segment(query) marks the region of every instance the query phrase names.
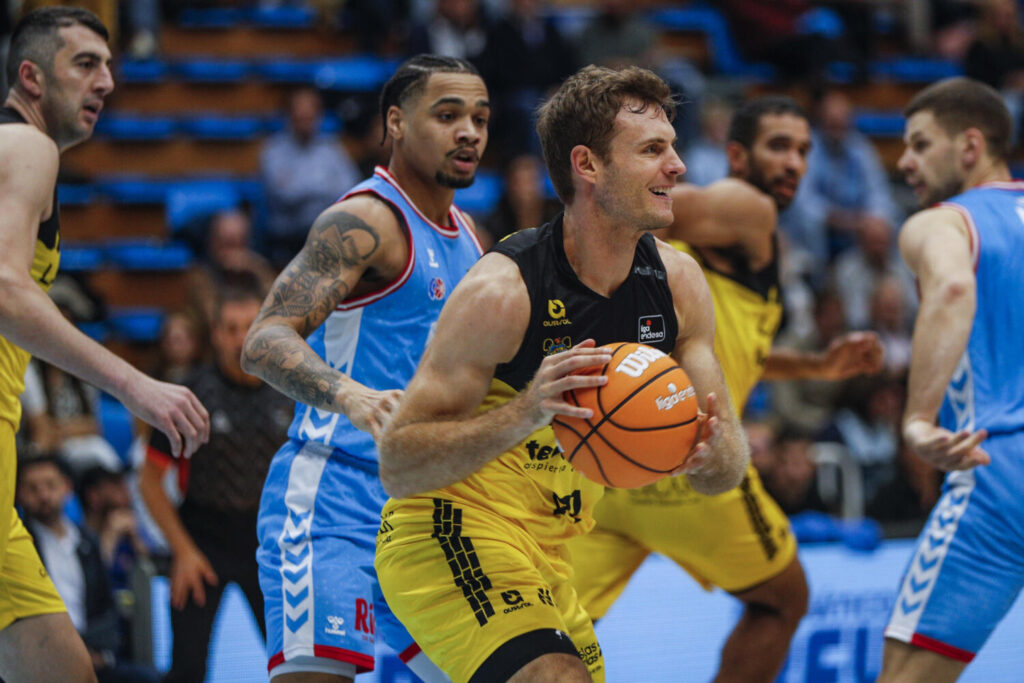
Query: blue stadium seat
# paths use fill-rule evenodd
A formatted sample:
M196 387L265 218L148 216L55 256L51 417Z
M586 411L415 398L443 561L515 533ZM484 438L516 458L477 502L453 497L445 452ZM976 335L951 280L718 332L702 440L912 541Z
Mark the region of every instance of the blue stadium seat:
M129 453L134 436L134 418L128 410L116 399L106 393L102 393L99 404L99 421L102 436L111 444L126 466L131 465Z
M386 59L368 56L358 56L334 59L325 61L317 73L315 81L318 88L325 89L358 92L372 92L377 90L394 72L401 61L394 59Z
M80 205L85 205L91 203L95 198L95 190L91 185L85 184L58 184L58 195L61 206Z
M182 244L174 242L164 243L152 240L118 240L107 243L105 249L106 255L111 264L123 270L182 270L188 267L193 260L192 251Z
M177 182L168 192L166 210L167 222L173 233L178 233L191 228L215 212L236 207L241 203L242 196L235 184L226 180L191 180Z
M104 249L96 246L82 245L73 245L61 244L60 268L61 272L91 272L101 267L105 261Z
M183 132L199 140L252 140L264 134L266 126L262 118L254 116L228 116L213 114L195 114L181 120L179 125Z
M177 74L184 79L196 83L230 83L239 82L247 78L252 73L252 66L248 61L223 59L201 59L197 58L178 62L174 69Z
M110 337L110 330L105 321L98 321L96 322L85 322L77 323L78 329L96 342L103 343Z
M313 8L305 6L280 6L278 7L257 7L249 13L249 20L258 27L262 28L287 29L303 29L313 27L316 18L316 14Z
M209 8L185 8L179 16L178 23L182 28L212 28L225 29L239 26L245 20L245 13L240 8L226 7L213 7Z
M121 141L167 141L175 134L177 127L176 121L172 118L164 116L150 116L118 113L101 116L95 127L96 136Z
M482 216L490 213L495 207L500 199L503 189L503 179L498 173L485 171L478 171L474 183L470 187L456 190L454 201L460 208L473 214Z
M166 200L169 189L174 185L174 181L163 179L153 179L137 177L110 177L96 181L96 187L99 192L116 202L130 204L164 204Z
M158 59L148 59L144 60L124 60L119 64L120 80L126 83L158 83L167 78L170 69L166 62Z
M279 83L302 84L313 84L319 71L324 65L323 60L308 60L277 59L254 64L254 71L264 80Z
M113 309L108 317L108 323L113 335L120 339L130 342L150 343L158 340L163 323L164 311L160 309L140 307L127 307Z
M902 137L904 129L904 117L900 111L861 111L856 114L854 121L856 129L866 135L877 137Z
M343 123L340 117L334 111L328 111L323 114L320 131L324 133L339 134L343 128ZM265 124L267 133L276 133L285 129L287 125L287 117L283 116L274 116L267 119Z
M961 65L953 61L935 58L911 57L904 57L876 61L871 64L870 70L873 76L913 84L919 83L924 84L950 77L963 75L963 70Z
M653 23L664 29L699 32L705 33L709 41L712 65L715 70L721 74L767 81L774 77L775 71L771 65L747 62L741 55L733 39L728 23L720 11L702 2L695 2L685 7L677 8L663 8L651 11L647 16Z

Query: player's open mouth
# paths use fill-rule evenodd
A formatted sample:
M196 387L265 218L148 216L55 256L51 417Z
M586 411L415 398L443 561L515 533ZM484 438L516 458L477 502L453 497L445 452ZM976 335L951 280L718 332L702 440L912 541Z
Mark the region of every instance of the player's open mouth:
M660 188L650 188L649 191L656 196L663 199L670 199L670 187L662 187Z
M470 149L464 149L458 151L451 155L453 161L459 170L471 172L478 163L478 156L474 150Z
M84 105L83 104L83 109L87 112L91 114L95 117L99 114L103 107L103 103L89 103Z

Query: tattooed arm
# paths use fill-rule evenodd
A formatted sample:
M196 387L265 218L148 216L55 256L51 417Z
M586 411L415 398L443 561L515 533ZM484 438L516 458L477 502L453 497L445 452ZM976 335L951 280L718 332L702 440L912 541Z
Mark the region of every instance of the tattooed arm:
M310 230L305 246L277 278L247 336L241 359L244 371L258 376L293 399L324 410L343 413L358 427L377 435L383 415L389 412L399 392L380 392L369 389L332 368L311 349L305 340L342 301L396 278L407 261L409 244L393 213L379 201L368 197L356 197L332 206L320 215Z

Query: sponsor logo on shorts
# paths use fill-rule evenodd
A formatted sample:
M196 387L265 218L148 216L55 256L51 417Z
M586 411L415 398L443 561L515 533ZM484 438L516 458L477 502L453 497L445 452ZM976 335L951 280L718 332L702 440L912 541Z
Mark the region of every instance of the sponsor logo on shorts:
M650 365L650 364L667 355L657 349L649 347L640 347L635 350L626 356L619 362L614 371L622 373L634 378L639 378Z
M545 356L550 355L570 349L572 345L572 339L568 336L562 336L564 337L552 338L547 338L543 341L542 348Z
M571 325L571 321L567 316L567 310L563 302L559 299L549 299L547 307L548 316L552 319L542 322L545 327L551 327L567 325Z
M643 343L657 343L665 340L666 336L665 324L663 315L640 316L638 323L638 342Z
M691 385L682 389L678 389L676 384L670 382L667 387L668 395L656 397L655 401L658 411L671 409L689 397L695 395L695 391Z
M431 279L428 288L428 295L431 300L439 300L443 299L446 293L446 287L444 279L437 277Z
M341 627L344 625L345 621L343 617L335 615L327 615L327 619L330 625L324 629L326 633L341 636L346 636L346 631Z
M373 603L363 599L357 599L355 605L355 630L371 636L375 634L375 623L373 611L374 607Z
M577 649L580 658L588 667L598 662L601 658L601 649L597 643L591 643Z
M525 470L560 472L566 470L568 466L565 460L561 458L562 450L556 445L543 445L535 439L524 444L530 461L522 463Z
M507 607L503 609L503 614L509 614L513 612L533 606L534 604L524 599L521 592L513 589L514 590L502 591L501 596Z

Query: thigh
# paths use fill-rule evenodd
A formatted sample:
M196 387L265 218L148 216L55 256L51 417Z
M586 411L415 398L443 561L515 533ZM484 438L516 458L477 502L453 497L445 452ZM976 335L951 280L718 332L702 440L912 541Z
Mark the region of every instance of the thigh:
M378 538L377 567L381 588L392 609L427 655L456 682L469 680L485 665L499 665L509 676L531 660L548 652L587 654L597 675L604 671L590 619L579 603L569 580L571 572L567 557L551 549L541 549L525 531L486 511L463 507L443 499L394 501L385 508L385 527ZM490 659L500 651L500 663Z
M0 630L17 620L35 616L67 612L64 605L41 561L29 534L12 508L9 529L4 535L7 541L7 550L4 563L0 568Z
M796 541L787 519L775 501L767 494L755 469L748 466L747 474L739 487L718 496L704 496L693 491L684 477L666 478L647 488L627 491L609 491L599 510L598 523L633 539L652 551L664 554L682 567L707 589L715 586L734 593L745 591L781 574L792 562L796 554Z
M601 619L625 588L630 578L650 552L634 539L620 533L608 530L599 522L590 533L572 539L568 545L570 551L574 573L573 582L580 601L592 619ZM599 512L604 501L596 506Z
M952 659L936 652L891 639L886 639L883 654L883 668L876 683L952 683L956 681L968 663Z
M16 470L17 466L17 457L14 431L9 423L5 419L0 419L0 569L4 565L9 534L16 514L14 507L15 490L17 478Z
M371 510L380 483L368 473L342 466L324 449L292 443L283 447L293 451L275 457L262 498L258 526L260 545L257 555L267 631L267 647L271 674L278 666L295 660L318 667L316 658L353 665L358 673L374 669L374 576L373 569L374 536L380 524L379 509Z
M1013 482L1018 486L1024 472L1012 471L1020 461L1021 452L1001 448L1001 439L995 438L986 447L992 454L992 466L949 474L941 497L924 528L902 579L894 608L884 635L893 640L913 645L963 663L971 660L1012 605L1024 584L1024 541L1019 528L1024 510ZM1024 439L1018 439L1016 445L1024 446Z

